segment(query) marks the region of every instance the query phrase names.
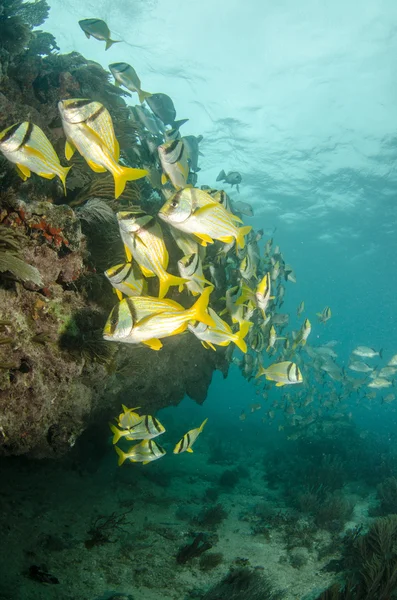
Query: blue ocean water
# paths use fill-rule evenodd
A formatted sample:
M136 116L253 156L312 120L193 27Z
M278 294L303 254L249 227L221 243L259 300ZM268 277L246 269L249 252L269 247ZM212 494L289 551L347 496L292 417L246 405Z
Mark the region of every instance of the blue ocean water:
M36 531L42 552L31 553L21 565L36 560L62 580L59 588L18 581L14 597L8 589L0 599L21 598L183 600L202 598L206 600L278 598L276 593L261 596L239 590L210 591L230 572L242 567L265 574L287 600L317 598L339 576L347 581L346 564L332 570L332 560L341 560L348 531L362 526L358 533L365 533L376 519L397 513L396 401L382 402L386 394L395 394L395 380L369 398L366 379L357 392L347 391L351 352L360 344L382 351L384 356L367 359L371 367L382 368L397 353L396 188L397 129L395 56L397 48L397 5L390 0L336 1L231 2L147 0L122 2L55 0L43 28L54 35L62 53L77 52L107 68L110 62L127 61L136 68L144 89L171 95L179 118L188 118L183 134L202 135L198 184L214 187L220 170L241 172L240 191L227 187L233 200L251 204L255 215L242 217L256 231L265 230L259 245L262 257L265 243L271 237L295 272L297 283L287 282L282 312L291 315L287 331L298 330L303 322L295 314L301 300L313 327L307 344L315 349L335 340L336 363L344 373L342 382L317 372L303 348L298 357L306 378L303 393L299 385L279 389L262 379L244 378L241 369L242 354L236 350L226 378L216 370L205 401L201 406L186 396L179 406L164 408L156 416L166 427L166 457L152 465L125 465L120 470L110 441L90 473L89 456L72 458L85 466L42 467L39 491L25 501L22 522L36 519L45 497L42 530ZM124 509L135 503L131 521L111 541L89 550L84 539L91 516L116 512L116 500ZM208 568L195 557L183 567L174 562L179 550L203 532L210 541L212 553L222 553L220 564ZM103 42L85 37L77 21L93 17L105 20L118 43L105 52ZM172 456L174 442L208 418L191 455ZM365 591L355 579L357 600L387 600L395 597L396 589ZM221 506L228 514L218 521L202 517L203 511ZM329 305L332 318L323 325L315 315ZM313 418L316 427L302 426L299 419ZM315 401L307 408L303 401L310 391ZM45 480L59 487L52 497ZM328 515L320 514L320 505L332 506ZM28 473L34 487L34 469L25 467ZM137 101L134 96L125 100L133 106ZM286 409L294 404L293 417Z

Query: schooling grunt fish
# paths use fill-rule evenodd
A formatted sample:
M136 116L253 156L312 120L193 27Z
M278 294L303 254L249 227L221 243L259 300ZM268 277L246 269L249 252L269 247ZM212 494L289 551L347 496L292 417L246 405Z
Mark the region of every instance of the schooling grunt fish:
M69 99L60 101L58 105L63 127L67 140L65 147L65 155L69 161L76 149L84 158L92 170L96 172L102 172L109 171L113 175L115 183L115 196L116 200L123 192L127 181L133 181L144 177L148 174L147 170L125 167L119 164L119 145L116 139L110 114L102 104L85 99Z
M369 347L363 346L358 346L353 350L352 354L364 358L373 358L378 357L382 358L383 354L383 350L376 351L375 349Z
M24 181L34 172L40 176L47 179L52 179L57 176L61 179L66 196L66 177L71 167L63 167L60 163L59 159L52 145L41 129L37 126L27 121L12 125L4 130L0 134L0 150L8 160L16 165L19 174Z
M139 100L141 103L152 94L142 90L140 80L134 68L127 63L121 62L119 63L113 63L109 65L109 69L114 77L116 87L121 85L125 87L130 91L138 93Z
M178 269L181 277L187 280L185 285L190 292L194 295L199 295L203 291L205 284L211 285L211 283L204 278L202 262L199 253L197 252L184 257L178 261Z
M106 270L104 273L107 278L115 290L119 300L122 300L124 294L127 296L140 296L143 292L145 281L135 264L131 262L117 265Z
M88 39L91 37L91 36L100 41L106 41L106 45L105 50L108 50L112 45L116 43L120 43L120 41L110 39L110 31L107 25L104 21L99 19L92 18L90 19L79 20L79 24Z
M125 437L125 439L129 441L154 438L164 433L165 429L161 423L154 417L150 415L139 416L139 420L128 428L120 430L113 423L109 423L110 428L114 435L113 438L113 444L116 444L120 438Z
M193 453L192 446L197 438L203 430L205 425L208 420L207 417L199 427L188 431L176 445L173 451L174 454L181 453L186 451L190 453Z
M294 362L284 361L283 362L275 363L266 368L260 365L256 378L265 375L266 379L277 382L275 386L280 387L289 384L293 384L302 383L303 379L299 368Z
M136 213L125 211L117 213L117 217L119 224L121 237L128 257L133 257L139 266L144 276L149 277L157 276L159 279L159 297L162 298L167 294L170 286L180 286L187 282L185 279L172 275L167 272L169 257L164 241L161 227L154 217L143 213Z
M233 187L235 184L238 192L239 192L239 185L242 181L242 177L240 173L236 171L232 171L226 174L224 170L221 170L221 171L218 176L217 175L216 181L223 181L229 184Z
M240 325L240 330L234 334L229 325L218 316L213 309L209 308L208 312L214 321L216 326L209 326L203 323L189 323L188 328L202 343L205 348L209 347L216 351L214 345L227 346L232 342L245 354L247 351L247 346L244 340L252 324L251 322L242 322Z
M189 170L187 154L183 141L180 139L176 139L170 142L166 142L158 147L158 151L159 157L163 171L162 180L163 186L167 181L169 179L174 187L178 190L186 187Z
M199 171L198 162L199 155L201 155L199 148L199 143L202 141L203 137L202 135L197 136L189 135L182 138L187 154L189 163L190 170L195 173Z
M185 119L178 121L175 120L176 116L176 110L173 102L171 98L167 95L163 93L156 93L151 95L145 100L154 114L166 125L170 125L171 127L179 129L182 125L188 121L188 119Z
M215 323L207 312L209 297L213 288L207 287L192 307L187 309L175 302L161 300L149 297L132 297L124 300L112 310L104 329L103 336L105 340L135 344L143 343L154 350L160 350L162 346L160 339L182 333L186 330L189 322L200 321L214 327ZM120 308L124 303L122 317ZM168 309L163 309L164 305L168 305ZM142 309L142 303L146 305Z
M140 462L145 465L162 457L167 453L158 443L151 439L149 440L145 440L131 447L127 452L123 452L118 446L114 446L119 457L118 464L120 467L127 459L131 462Z
M215 239L229 244L235 240L238 247L243 248L245 244L244 236L253 228L249 226L237 227L234 222L242 222L239 218L232 214L227 212L223 206L204 191L196 188L186 188L179 191L168 199L158 213L159 217L171 225L187 233L194 234L200 241L203 246L213 243Z
M325 307L321 313L316 313L317 316L320 322L324 324L330 319L332 315L331 310L328 306L326 307Z

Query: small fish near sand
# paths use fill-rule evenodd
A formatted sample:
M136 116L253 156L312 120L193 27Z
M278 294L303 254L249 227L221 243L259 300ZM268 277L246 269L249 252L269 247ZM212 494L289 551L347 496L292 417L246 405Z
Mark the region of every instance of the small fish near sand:
M7 128L0 133L0 150L9 161L15 164L19 175L25 181L33 172L42 177L48 179L52 179L58 176L62 182L65 194L66 196L66 177L71 167L63 167L60 163L59 159L52 145L42 130L30 122L26 121L21 123L17 123Z
M112 45L116 43L120 43L120 40L112 40L110 36L110 32L109 28L105 22L100 19L91 18L89 19L80 20L79 24L88 39L91 37L91 36L100 41L106 41L106 45L105 50L108 50Z
M195 442L202 431L204 427L208 420L208 418L206 418L199 427L191 430L186 433L176 445L173 451L174 454L179 454L186 451L192 454L192 446Z
M217 175L216 181L222 181L229 184L233 187L235 184L238 193L240 191L239 186L242 180L242 177L240 173L236 171L231 171L226 174L224 170L221 170L221 171L218 176Z

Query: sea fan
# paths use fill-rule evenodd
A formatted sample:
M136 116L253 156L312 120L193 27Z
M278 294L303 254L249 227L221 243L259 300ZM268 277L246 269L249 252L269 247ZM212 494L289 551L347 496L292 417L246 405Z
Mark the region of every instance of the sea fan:
M77 216L88 224L90 225L111 223L115 222L115 215L111 208L103 201L97 198L93 198L76 211Z

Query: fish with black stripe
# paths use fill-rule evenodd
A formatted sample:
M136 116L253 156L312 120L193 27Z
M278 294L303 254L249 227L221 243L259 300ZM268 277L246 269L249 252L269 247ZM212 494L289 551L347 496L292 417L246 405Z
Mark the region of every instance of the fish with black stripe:
M206 418L199 427L188 431L181 439L176 445L173 451L174 454L178 454L186 451L190 453L193 453L192 446L202 431L205 425L209 418Z
M159 158L163 170L162 181L163 186L169 179L176 190L184 188L187 184L187 180L189 173L188 156L183 141L180 139L176 139L171 141L166 142L158 147Z
M158 459L163 457L167 452L158 444L154 440L150 439L151 440L144 440L138 444L136 444L130 448L127 452L123 452L118 446L114 446L119 457L118 464L120 466L127 460L136 463L140 462L145 465Z
M52 145L42 130L31 122L25 121L13 125L7 128L0 133L0 150L9 161L15 164L19 175L25 181L33 172L46 179L53 179L56 175L61 179L66 196L66 177L71 167L63 167L60 163L59 159Z
M168 253L163 237L162 230L160 225L153 216L142 213L137 213L124 211L117 214L121 237L124 244L128 260L133 257L137 263L143 275L150 278L156 275L159 279L159 297L162 298L167 294L170 286L182 286L187 280L183 278L173 275L167 272L169 257Z
M79 25L89 40L91 36L100 41L106 41L106 45L105 50L108 50L112 45L116 43L120 43L120 41L115 40L111 40L109 27L107 25L103 20L94 18L84 19L79 21Z
M58 102L58 108L61 116L63 128L67 139L65 146L65 154L67 161L71 159L76 149L84 158L93 171L99 173L109 171L113 176L115 184L115 198L117 199L123 192L127 182L143 178L148 174L148 170L126 167L118 164L120 152L119 145L115 136L112 119L108 111L101 103L91 101L87 99L68 99Z
M265 369L261 364L255 377L258 378L265 374L266 380L275 381L277 387L279 387L290 384L297 384L303 382L303 378L299 368L295 363L288 361L283 361L278 363L274 363Z
M181 277L187 280L186 285L187 289L195 296L200 294L203 291L205 284L211 285L211 283L204 278L202 262L199 253L197 252L184 257L178 261L178 269ZM182 291L181 286L179 291Z
M120 430L117 426L111 423L109 424L110 428L114 435L113 438L113 444L116 444L123 436L126 440L130 441L146 439L147 440L152 439L164 433L165 429L161 423L154 417L150 415L142 415L137 423L125 429Z
M133 262L126 263L117 265L106 270L104 273L107 278L115 290L118 298L122 301L123 294L127 296L140 296L143 292L145 281L141 273Z

